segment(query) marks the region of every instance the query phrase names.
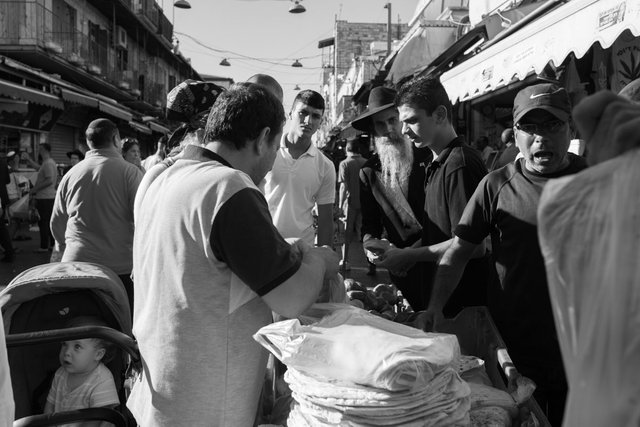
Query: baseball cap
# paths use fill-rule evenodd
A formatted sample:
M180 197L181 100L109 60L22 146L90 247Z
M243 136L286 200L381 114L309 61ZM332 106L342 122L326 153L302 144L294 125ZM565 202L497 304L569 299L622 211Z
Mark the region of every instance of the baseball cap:
M571 114L571 104L566 89L556 84L549 83L535 85L529 86L521 90L515 97L513 109L513 119L514 123L518 123L523 117L526 114L533 110L540 109L547 111L563 121L568 121Z

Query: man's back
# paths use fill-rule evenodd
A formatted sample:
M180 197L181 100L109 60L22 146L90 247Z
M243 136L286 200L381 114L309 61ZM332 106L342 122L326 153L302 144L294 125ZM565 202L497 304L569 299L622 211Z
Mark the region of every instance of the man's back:
M63 178L59 186L51 222L52 233L59 244L65 246L62 261L80 261L100 263L112 269L116 274L129 274L132 268L133 218L133 206L136 192L143 175L138 168L126 162L115 150L105 149L88 151L86 158L67 173Z

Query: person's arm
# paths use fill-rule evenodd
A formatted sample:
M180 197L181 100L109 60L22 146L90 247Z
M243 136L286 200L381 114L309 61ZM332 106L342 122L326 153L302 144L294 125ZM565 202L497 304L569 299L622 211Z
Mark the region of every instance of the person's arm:
M64 253L66 244L65 239L66 230L68 219L68 214L66 208L66 203L62 194L66 186L63 180L56 194L55 200L50 222L50 226L51 232L56 242L54 250L57 257L61 258Z
M317 245L322 246L326 245L333 246L333 206L335 202L336 188L336 172L333 165L329 160L325 158L322 181L321 185L316 195L316 201L318 213Z
M346 185L344 182L341 182L339 188L339 209L341 210L344 215L346 215L346 212L344 208L349 194L348 193Z
M391 248L384 252L374 264L386 268L392 271L406 271L412 267L415 263L424 262L434 262L438 261L448 248L453 239L429 246L414 246L403 248Z
M40 164L39 164L35 161L25 152L24 151L21 155L21 160L23 160L27 162L29 166L36 170L39 170L41 166Z
M317 244L319 246L333 246L333 229L334 225L333 220L333 204L324 204L322 205L318 205L318 221Z
M328 248L311 248L300 243L293 246L288 244L273 225L266 200L257 189L246 188L234 194L219 209L213 223L210 236L211 248L215 257L226 264L237 277L264 300L272 310L286 317L295 317L316 300L326 275L337 274L338 264L337 254Z
M302 261L298 270L288 279L263 296L262 297L271 310L287 318L294 318L300 315L316 301L322 289L325 278L335 276L338 271L338 255L328 247L311 248L302 255Z
M433 283L433 288L428 308L422 315L417 324L424 330L431 329L443 318L443 309L450 297L456 289L463 274L467 263L471 258L478 245L464 240L456 236L449 247L445 252L440 261L437 268Z

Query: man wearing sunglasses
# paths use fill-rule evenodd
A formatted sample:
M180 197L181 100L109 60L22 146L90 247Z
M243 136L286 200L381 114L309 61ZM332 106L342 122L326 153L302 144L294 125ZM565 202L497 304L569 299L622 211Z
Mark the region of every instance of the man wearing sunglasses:
M549 179L575 173L587 167L584 159L567 152L572 137L571 106L566 89L553 84L539 84L522 89L516 96L513 109L515 141L523 157L489 174L481 181L466 207L459 223L454 231L455 237L439 263L429 307L421 322L425 325L438 322L442 317L442 309L457 285L466 264L477 245L482 244L487 236L491 235L492 253L498 274L498 282L490 285L488 300L489 309L508 348L510 355L521 374L534 380L537 385L536 398L546 412L552 425L561 425L567 386L550 303L544 262L538 242L536 214L540 195L544 186Z

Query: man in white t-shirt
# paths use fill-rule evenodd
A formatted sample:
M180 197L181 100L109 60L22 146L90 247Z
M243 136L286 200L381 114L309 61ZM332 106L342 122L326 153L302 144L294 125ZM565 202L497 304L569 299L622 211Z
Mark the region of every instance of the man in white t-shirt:
M264 192L274 224L284 238L300 238L310 244L314 244L315 231L313 225L312 209L316 206L318 215L317 245L331 245L333 240L333 207L336 190L336 172L333 164L310 140L320 126L325 107L324 100L320 94L311 90L302 90L296 97L289 115L290 121L288 131L283 135L273 168L267 175L263 184Z
M43 161L39 168L36 182L31 191L31 195L35 198L37 211L40 218L38 222L40 238L40 248L35 252L47 252L53 249L55 242L49 226L56 194L56 189L55 187L58 173L56 164L51 155L51 145L47 143L42 143L40 147L39 153Z

